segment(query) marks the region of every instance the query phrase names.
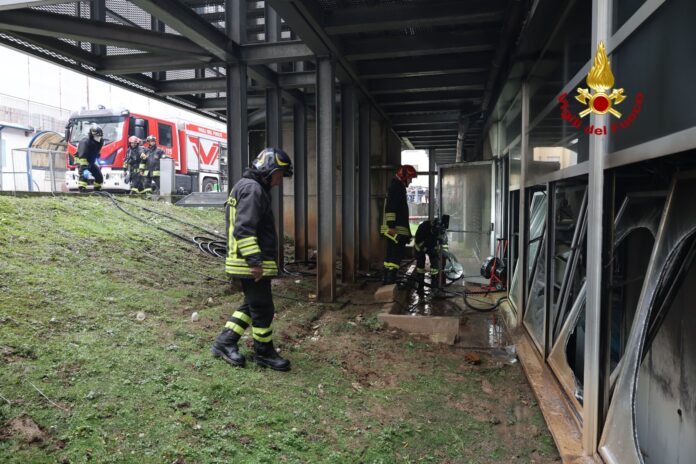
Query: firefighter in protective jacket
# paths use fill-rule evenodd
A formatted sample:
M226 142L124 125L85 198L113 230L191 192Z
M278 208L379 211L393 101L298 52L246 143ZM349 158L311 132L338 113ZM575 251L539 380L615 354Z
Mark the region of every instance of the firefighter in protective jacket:
M83 138L79 143L75 157L75 161L78 166L78 176L79 174L78 187L80 192L86 192L87 183L86 172L89 171L94 178L94 191L100 191L103 183L103 177L100 169L98 165L98 161L100 157L100 151L103 145L103 130L98 124L92 124L89 130L88 136Z
M410 165L403 165L398 168L395 176L392 180L389 189L383 212L383 222L379 231L387 238L387 244L384 265L383 284L394 283L404 252L406 244L410 241L411 237L409 222L409 213L406 192L406 188L417 175L415 168Z
M142 177L139 171L139 165L141 161L140 157L142 153L141 141L137 136L132 136L128 138L129 148L123 165L126 167L126 175L128 178L131 186L130 193L140 193L142 188Z
M430 262L431 288L434 290L439 287L439 278L441 259L441 251L447 251L446 227L441 219L423 221L417 229L414 240L414 245L416 257L416 277L418 285L418 293L423 295L424 289L425 268L426 254Z
M150 135L145 139L149 146L143 151L146 156L144 174L145 179L144 182L144 189L145 193L155 192L159 192L160 180L160 161L165 155L164 151L157 146L157 140L154 135Z
M231 278L240 279L245 301L232 315L212 347L213 354L234 366L244 367L245 359L238 349L238 341L251 324L255 352L254 359L258 365L281 371L288 371L291 363L279 355L274 348L272 338L272 323L274 315L274 307L271 288L271 279L279 274L276 261L278 241L276 233L274 216L271 205L271 188L281 184L283 177L291 177L293 173L291 160L285 152L277 148L266 148L257 157L243 176L232 188L227 203L226 212L228 223L228 254L226 260L226 272Z

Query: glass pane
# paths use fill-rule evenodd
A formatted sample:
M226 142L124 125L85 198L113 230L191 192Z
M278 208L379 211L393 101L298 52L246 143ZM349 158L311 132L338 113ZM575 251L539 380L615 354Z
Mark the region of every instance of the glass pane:
M520 188L521 162L521 157L520 144L518 143L510 148L509 154L510 164L509 170L510 170L509 180L510 190L516 190Z
M529 222L530 224L528 253L527 258L528 276L531 276L541 239L544 233L544 227L546 223L547 209L547 199L546 192L535 192L532 199L530 210Z
M614 51L611 57L612 70L615 76L615 87L624 89L626 100L616 106L616 110L623 114L621 120L611 116L612 130L610 134L609 153L696 126L696 93L691 91L696 73L696 29L693 24L696 13L696 3L692 0L671 0L666 2ZM639 94L642 93L642 103L638 104Z
M537 342L543 349L545 341L544 333L545 331L545 305L546 283L546 254L544 251L546 240L545 238L540 241L541 251L539 255L526 309L524 316L524 320L530 333Z
M478 276L481 264L486 257L491 255L491 177L491 163L482 164L442 169L442 214L450 214L450 225L448 235L449 249L463 266L465 276Z

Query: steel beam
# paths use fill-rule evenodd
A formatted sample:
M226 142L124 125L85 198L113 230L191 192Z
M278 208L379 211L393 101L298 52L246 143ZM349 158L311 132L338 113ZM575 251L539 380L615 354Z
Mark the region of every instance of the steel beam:
M328 34L352 34L390 30L400 30L415 27L433 27L447 25L466 25L496 22L502 20L505 4L500 0L493 1L483 0L473 2L452 1L433 5L432 2L404 4L373 5L355 8L344 8L333 10L326 15L324 27Z
M158 93L160 95L180 95L200 93L204 93L223 92L227 90L227 82L226 78L208 78L204 79L195 79L173 80L168 80L161 83Z
M357 275L356 258L356 224L356 172L358 143L357 139L358 131L358 107L355 86L348 84L341 85L342 168L342 282L347 283L355 283Z
M47 37L37 35L29 34L13 33L12 35L20 39L72 59L79 63L83 63L91 66L97 68L105 58L101 58L87 51L69 44L63 41Z
M430 33L411 36L387 37L360 39L350 41L344 48L344 56L350 61L367 60L375 60L391 58L458 53L470 53L494 50L496 44L491 42L492 37L497 37L497 30L476 30L468 33Z
M297 72L281 74L278 75L279 86L283 88L296 88L313 87L316 82L316 76L315 72L309 71L307 72Z
M300 61L314 58L314 55L307 45L300 41L284 41L275 43L270 42L266 43L245 44L241 48L241 59L250 64L261 64Z
M214 57L206 56L202 56L198 57L190 56L177 57L168 55L162 55L150 53L135 53L137 54L103 56L97 66L97 72L104 74L117 75L164 71L171 70L178 70L191 69L206 66L223 66L223 62L215 61Z
M359 188L358 196L359 200L358 207L359 249L359 265L360 269L366 272L370 270L371 258L371 230L370 226L371 218L371 182L370 177L371 173L370 166L371 142L371 110L369 101L363 99L359 105L359 133L358 140L359 172L358 176Z
M336 295L336 214L335 210L336 188L335 133L335 64L330 58L320 57L317 61L317 100L316 104L317 168L317 201L318 205L317 220L317 294L319 301L333 302Z
M268 147L283 148L282 133L282 102L280 90L276 88L268 88L266 91L266 143ZM277 259L279 267L284 264L284 225L283 221L284 217L283 202L283 185L282 184L272 190L272 202L273 210L276 222L276 229L279 239Z
M177 0L130 0L130 2L141 8L171 27L193 42L197 44L209 53L229 63L237 62L238 54L237 45L223 33L192 10Z
M456 101L459 102L466 102L472 104L478 104L481 100L481 95L480 91L452 91L448 92L438 91L433 91L429 92L390 94L385 94L374 96L380 105L385 107L398 105L399 106L408 105L448 103Z
M399 58L387 60L365 61L356 63L356 68L362 79L374 79L416 77L439 75L485 72L489 68L492 57L491 53L480 52L468 54L465 59L460 55L445 55Z
M26 0L22 1L4 1L0 3L0 11L28 8L41 6L45 6L57 4L65 3L65 0Z
M461 75L449 75L403 78L376 80L369 82L368 87L371 93L375 95L382 94L394 94L424 92L444 91L445 92L469 90L483 90L485 87L485 82L482 76L474 74L463 74Z
M421 125L428 123L458 122L460 116L460 112L451 112L431 113L427 113L411 115L407 115L395 116L391 118L392 126Z
M241 178L243 170L249 166L248 135L247 78L247 66L242 63L227 65L226 88L228 98L226 98L227 124L228 154L228 176L230 189Z
M207 98L202 100L198 106L198 109L216 111L223 110L227 110L227 97L219 97L217 98ZM265 103L266 101L265 96L247 96L247 109L254 109L265 108Z
M205 51L184 37L173 34L160 33L137 28L79 18L36 10L16 10L0 12L0 30L32 34L54 38L58 37L83 42L116 46L140 50L178 54L206 55Z
M307 217L308 203L307 162L307 121L306 106L302 104L294 104L293 109L294 153L294 181L295 229L295 261L307 261L308 257L308 221Z
M434 123L412 124L404 126L400 126L396 125L393 126L396 131L400 133L406 133L427 132L440 130L447 131L457 131L457 125L456 121L451 123Z
M91 0L90 5L90 19L93 21L102 22L106 22L106 9L105 0ZM98 56L106 56L106 46L92 43L91 48L92 53Z

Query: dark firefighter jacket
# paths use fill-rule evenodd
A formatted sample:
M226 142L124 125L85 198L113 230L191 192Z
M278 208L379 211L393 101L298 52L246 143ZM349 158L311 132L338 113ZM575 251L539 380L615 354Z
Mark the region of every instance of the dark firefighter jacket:
M383 217L383 222L379 232L391 238L396 239L389 236L388 229L392 227L396 229L397 235L401 235L410 238L411 234L409 223L409 213L405 186L398 178L394 177L391 182L388 192L387 198L384 206Z
M145 175L149 177L156 176L160 176L160 161L165 155L164 151L158 147L150 147L144 151L147 154Z
M421 223L418 227L415 234L415 242L414 246L417 252L426 252L430 250L434 250L437 245L437 237L432 227L432 223L428 220Z
M228 275L237 278L252 278L250 267L260 265L263 269L263 277L270 277L277 276L278 270L276 260L278 243L275 227L274 215L272 210L270 188L254 172L246 171L243 176L234 186L228 198L226 212L228 224L228 255L226 259L226 271Z
M124 161L124 165L129 171L133 173L137 172L139 165L141 161L140 156L142 153L142 147L136 147L135 149L129 148Z
M103 145L103 141L97 142L88 136L85 137L79 142L76 154L76 163L79 165L88 165L95 164L96 160L100 158L100 151Z

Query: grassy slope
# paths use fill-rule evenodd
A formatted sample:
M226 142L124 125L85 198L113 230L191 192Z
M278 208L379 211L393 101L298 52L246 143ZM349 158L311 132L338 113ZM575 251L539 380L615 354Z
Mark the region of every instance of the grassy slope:
M0 198L0 394L13 404L0 399L0 462L135 462L139 463L320 462L553 462L558 456L518 365L506 366L484 359L482 366L468 366L458 350L430 345L378 328L375 318L376 307L351 304L344 308L277 299L276 337L295 369L287 375L255 368L233 369L208 354L209 345L240 298L223 283L192 272L221 277L222 262L197 253L195 249L120 213L105 198ZM220 211L186 209L147 204L209 228L222 227ZM42 428L43 440L30 444L8 426L12 420L27 415ZM276 284L276 293L306 299L312 282L285 280ZM160 219L162 224L185 233L185 227ZM43 391L57 406L50 405L29 383ZM196 309L203 319L192 324L189 314ZM148 316L141 323L134 315L141 309ZM359 301L359 293L351 292L352 301Z

